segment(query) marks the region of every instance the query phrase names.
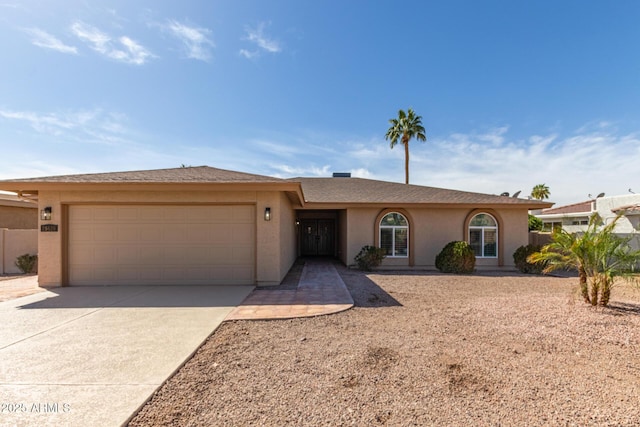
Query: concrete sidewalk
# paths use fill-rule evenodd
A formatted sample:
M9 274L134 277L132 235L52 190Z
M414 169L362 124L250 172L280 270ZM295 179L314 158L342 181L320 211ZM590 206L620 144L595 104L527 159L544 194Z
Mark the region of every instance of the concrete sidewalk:
M231 310L245 298L254 287L248 286L121 286L117 287L80 287L58 288L0 303L0 421L0 425L51 426L118 426L126 422L163 382L177 370L218 326Z

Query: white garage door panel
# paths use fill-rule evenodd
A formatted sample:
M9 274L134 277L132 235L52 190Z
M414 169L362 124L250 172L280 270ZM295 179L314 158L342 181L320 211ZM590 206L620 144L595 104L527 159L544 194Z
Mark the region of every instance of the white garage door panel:
M69 280L70 285L185 284L254 284L255 277L255 207L248 205L200 206L69 206L69 242L68 246Z

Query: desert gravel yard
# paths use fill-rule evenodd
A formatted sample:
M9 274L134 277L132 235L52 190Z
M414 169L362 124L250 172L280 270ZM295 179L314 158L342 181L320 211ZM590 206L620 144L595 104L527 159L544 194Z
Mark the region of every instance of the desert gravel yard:
M169 380L129 424L133 426L179 425L184 426L307 426L378 425L401 426L640 426L640 291L624 286L613 290L611 308L595 309L583 303L576 292L577 278L566 278L488 273L466 276L388 272L367 274L337 266L355 301L355 308L338 314L304 319L264 321L239 321L224 323L174 377Z

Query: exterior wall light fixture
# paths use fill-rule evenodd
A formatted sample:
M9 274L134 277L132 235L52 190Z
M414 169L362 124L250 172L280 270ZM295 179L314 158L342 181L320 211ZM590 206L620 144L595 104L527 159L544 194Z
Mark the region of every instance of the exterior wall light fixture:
M270 221L271 219L271 209L270 207L266 207L264 213L264 220L266 221Z
M43 220L47 221L52 219L52 208L49 206L41 210L41 220Z

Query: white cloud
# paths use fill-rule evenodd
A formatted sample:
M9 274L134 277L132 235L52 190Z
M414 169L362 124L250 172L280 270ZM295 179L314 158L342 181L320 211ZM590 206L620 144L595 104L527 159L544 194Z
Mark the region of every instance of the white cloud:
M210 38L211 31L209 29L189 26L173 20L172 20L164 27L169 30L172 35L180 40L185 48L187 57L190 58L204 61L208 61L212 58L211 49L216 46Z
M610 195L623 194L637 182L636 173L640 158L640 138L637 134L620 135L615 132L589 132L562 138L556 134L543 136L533 135L523 140L510 140L503 127L481 134L454 134L444 138L431 140L424 144L411 145L411 159L410 174L412 183L493 194L499 194L505 191L512 193L521 190L521 197L527 197L535 184L546 183L551 191L550 200L562 205L586 200L589 193L597 194L603 191ZM404 172L403 164L398 163L393 176L399 176Z
M240 49L239 54L244 57L248 59L251 59L256 57L260 54L256 51L251 51L244 49Z
M41 113L30 111L14 111L0 109L0 118L15 122L23 122L39 133L53 137L53 141L78 142L85 144L99 144L112 145L126 142L125 136L127 131L125 124L127 118L121 114L107 113L99 109L48 113Z
M32 44L36 46L57 51L61 53L72 54L77 54L78 52L76 47L67 45L52 35L40 29L36 28L28 28L23 30L32 37Z
M243 39L252 43L258 48L255 50L240 49L239 54L247 59L251 59L259 56L260 52L265 51L271 53L279 53L282 49L280 43L266 35L265 36L264 30L266 25L264 22L258 24L255 28L247 27L245 29L246 36Z
M71 30L76 37L88 44L95 51L114 60L131 64L142 65L155 56L150 51L127 36L122 36L114 40L111 36L103 32L97 28L79 21L71 25Z

